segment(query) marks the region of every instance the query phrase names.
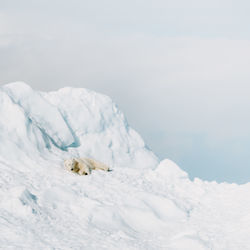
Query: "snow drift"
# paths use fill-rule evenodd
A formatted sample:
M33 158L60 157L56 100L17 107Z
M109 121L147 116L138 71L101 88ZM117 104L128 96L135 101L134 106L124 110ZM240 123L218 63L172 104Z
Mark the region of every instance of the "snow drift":
M34 91L27 84L18 82L2 86L0 90L0 230L0 245L2 249L250 249L250 218L249 214L250 204L249 192L250 184L241 185L209 183L197 179L190 181L187 174L169 159L159 162L157 158L145 145L144 141L128 124L124 116L109 97L84 89L66 88L47 93ZM108 173L96 172L89 176L78 176L64 170L62 163L64 159L76 156L92 157L109 165L114 171Z

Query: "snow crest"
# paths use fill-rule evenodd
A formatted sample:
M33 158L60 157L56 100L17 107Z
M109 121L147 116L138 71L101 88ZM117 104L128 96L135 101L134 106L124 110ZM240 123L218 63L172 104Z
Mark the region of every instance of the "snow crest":
M166 249L170 250L201 249L250 249L249 227L250 223L249 211L250 207L250 184L241 185L203 181L199 179L192 181L188 178L188 174L181 170L174 162L166 159L159 163L158 159L146 146L140 135L129 126L123 114L109 97L85 89L67 88L47 93L34 91L27 84L18 82L0 87L0 233L0 249L127 249ZM64 159L76 156L92 157L111 166L112 172L94 171L90 176L79 176L66 171L62 164Z

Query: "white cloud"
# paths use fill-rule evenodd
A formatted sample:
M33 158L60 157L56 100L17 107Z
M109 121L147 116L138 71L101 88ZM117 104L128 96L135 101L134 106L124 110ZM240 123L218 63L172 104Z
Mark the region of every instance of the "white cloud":
M178 160L183 154L188 161L188 153L198 150L197 138L204 137L204 150L217 149L216 157L222 159L233 147L219 155L224 145L235 140L250 136L248 131L250 121L248 117L250 86L250 40L241 38L250 35L239 31L248 24L239 19L239 13L245 21L244 8L232 9L228 2L206 2L209 6L199 1L158 1L154 4L148 1L143 5L141 1L123 3L113 2L108 6L106 2L92 1L83 2L73 1L70 6L63 1L58 10L59 2L39 2L39 4L5 6L0 14L0 82L5 83L18 80L23 80L39 89L54 89L67 85L79 86L94 89L112 96L125 112L130 122L143 136L151 147L162 156L174 157ZM194 164L202 169L200 160ZM205 32L210 38L204 37ZM230 16L231 10L235 15ZM189 171L193 171L191 165Z

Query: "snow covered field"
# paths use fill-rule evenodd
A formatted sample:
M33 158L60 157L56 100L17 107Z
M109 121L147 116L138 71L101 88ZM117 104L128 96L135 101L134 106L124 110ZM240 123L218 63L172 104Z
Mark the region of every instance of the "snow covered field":
M142 138L128 125L123 115L109 97L84 89L64 88L54 92L45 93L32 90L28 85L19 82L1 86L0 92L0 249L116 249L178 249L182 250L209 249L241 250L250 248L250 183L243 185L209 182L198 179L190 181L187 174L169 160L160 161L145 145ZM71 157L90 156L107 164L114 170L110 172L96 171L90 176L78 176L63 169L63 160Z

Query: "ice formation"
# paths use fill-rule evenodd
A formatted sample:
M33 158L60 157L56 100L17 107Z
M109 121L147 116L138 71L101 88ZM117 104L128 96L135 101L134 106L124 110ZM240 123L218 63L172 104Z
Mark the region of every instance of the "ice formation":
M250 184L240 185L223 183L207 182L196 179L192 181L188 178L188 174L180 169L175 163L167 159L161 162L157 158L146 146L139 134L130 127L122 113L109 97L85 89L65 88L49 93L34 91L24 83L18 82L5 85L0 88L0 236L0 245L2 249L143 249L250 249L250 212ZM91 157L103 162L113 168L112 172L95 172L89 176L78 176L65 171L62 160L77 156Z

